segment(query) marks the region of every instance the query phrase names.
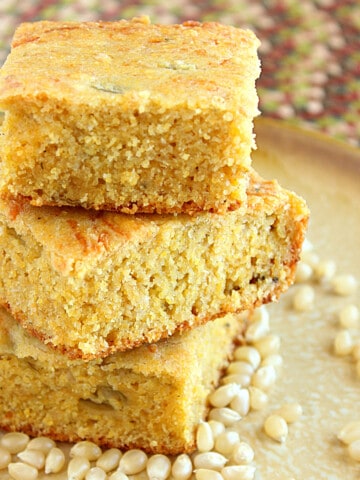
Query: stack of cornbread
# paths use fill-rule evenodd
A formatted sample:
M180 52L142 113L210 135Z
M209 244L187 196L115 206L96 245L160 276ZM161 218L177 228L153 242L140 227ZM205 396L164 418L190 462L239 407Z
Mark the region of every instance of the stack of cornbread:
M175 453L193 450L195 426L206 413L206 397L228 361L235 340L245 327L244 312L275 299L291 285L309 214L303 200L272 181L263 180L251 168L251 151L254 147L253 118L258 114L255 82L260 70L257 54L258 41L253 33L220 24L187 22L181 25L153 25L145 18L110 23L68 23L42 22L21 25L15 33L11 52L0 74L0 106L5 112L1 142L0 283L0 389L0 427L67 441L88 439L104 445L126 448L138 447L151 452Z

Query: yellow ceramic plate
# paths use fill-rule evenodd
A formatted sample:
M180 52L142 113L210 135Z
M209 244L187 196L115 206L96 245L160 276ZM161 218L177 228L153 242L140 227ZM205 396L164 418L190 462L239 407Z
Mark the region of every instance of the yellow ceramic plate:
M342 297L334 295L329 284L313 284L315 291L314 308L306 313L296 313L292 307L292 298L298 285L291 288L281 299L278 304L269 306L272 333L281 335L284 364L282 374L275 387L269 394L269 404L263 411L249 414L241 423L240 430L243 437L248 439L255 449L259 479L270 480L354 480L360 477L360 464L350 459L346 447L337 440L337 433L349 420L360 420L360 379L356 374L355 365L349 357L341 358L334 355L332 348L335 335L340 330L336 314L345 304L354 303L360 308L360 151L321 135L313 133L274 120L260 119L256 125L258 150L254 156L254 167L266 178L277 178L282 185L296 191L306 199L311 211L311 219L308 237L320 258L324 260L335 260L338 273L352 273L359 282L357 293L349 297ZM284 444L279 444L267 438L264 434L262 428L264 418L286 402L300 402L305 413L300 421L289 426L288 438ZM360 326L351 333L360 339Z

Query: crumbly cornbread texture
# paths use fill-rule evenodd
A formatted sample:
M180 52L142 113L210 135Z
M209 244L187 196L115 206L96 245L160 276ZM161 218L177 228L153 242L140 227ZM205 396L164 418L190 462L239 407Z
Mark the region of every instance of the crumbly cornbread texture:
M107 355L111 352L128 349L146 342L154 342L177 331L194 327L227 312L239 312L276 299L292 282L303 239L308 217L308 211L303 200L280 187L276 181L264 181L254 176L248 192L248 205L223 215L207 212L189 215L126 214L66 207L34 207L25 202L0 202L0 303L6 306L22 325L45 342L72 356L87 358Z
M72 360L50 349L29 335L4 309L0 309L0 423L0 428L23 431L31 435L47 435L56 440L73 442L83 439L94 441L98 444L123 448L140 448L150 452L173 453L188 452L195 448L194 434L198 422L205 417L207 409L206 398L212 387L216 385L222 369L226 367L232 352L234 340L241 334L245 324L244 317L230 314L181 335L177 335L153 345L145 346L126 352L117 353L105 358L88 361Z
M29 197L35 205L79 205L87 208L164 213L202 210L225 211L228 207L244 201L251 150L254 146L253 119L258 112L255 82L260 70L257 52L259 41L252 32L214 23L187 22L180 25L152 25L145 17L128 21L88 23L50 22L25 23L18 28L13 39L12 50L0 74L0 108L5 109L4 138L2 146L3 194Z

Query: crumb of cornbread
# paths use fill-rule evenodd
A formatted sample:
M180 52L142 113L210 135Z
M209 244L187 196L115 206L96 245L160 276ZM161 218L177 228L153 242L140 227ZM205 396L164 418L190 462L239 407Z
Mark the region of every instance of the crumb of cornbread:
M131 215L66 207L34 207L25 202L0 202L0 300L24 327L47 343L74 357L88 358L106 355L117 350L125 350L145 342L154 342L177 331L193 327L225 313L242 311L276 299L292 282L303 239L308 217L308 211L304 201L296 195L281 188L276 181L264 181L254 174L248 193L247 206L222 214L205 212L194 215Z
M254 146L253 119L258 113L255 83L260 71L257 49L260 43L253 32L215 23L186 22L180 25L153 25L144 17L129 21L107 22L39 22L22 24L15 32L11 52L0 74L0 106L5 112L2 152L2 193L27 197L36 205L78 205L88 208L117 210L132 214L136 211L162 213L205 210L222 211L245 200L250 153Z
M240 334L245 324L244 317L228 314L182 335L178 334L155 345L140 347L127 352L116 353L108 357L89 361L73 360L53 351L31 336L4 310L0 308L0 428L13 431L20 430L33 436L46 435L56 440L75 442L82 439L92 440L98 444L122 448L140 448L150 452L173 454L192 451L195 447L195 429L200 420L204 419L207 410L206 398L212 388L216 385L221 372L227 365L233 348L233 341Z

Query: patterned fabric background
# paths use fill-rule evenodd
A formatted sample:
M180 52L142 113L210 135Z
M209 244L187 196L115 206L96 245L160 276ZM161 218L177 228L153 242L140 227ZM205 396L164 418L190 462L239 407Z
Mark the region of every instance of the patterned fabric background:
M262 63L262 76L258 83L261 109L264 115L280 118L311 128L315 128L355 145L360 145L360 2L356 0L283 0L173 0L169 1L149 0L64 0L60 1L46 0L0 0L0 65L5 60L14 30L19 22L44 19L53 20L112 20L148 14L153 22L164 23L177 23L186 20L215 21L253 29L262 41L260 52Z

